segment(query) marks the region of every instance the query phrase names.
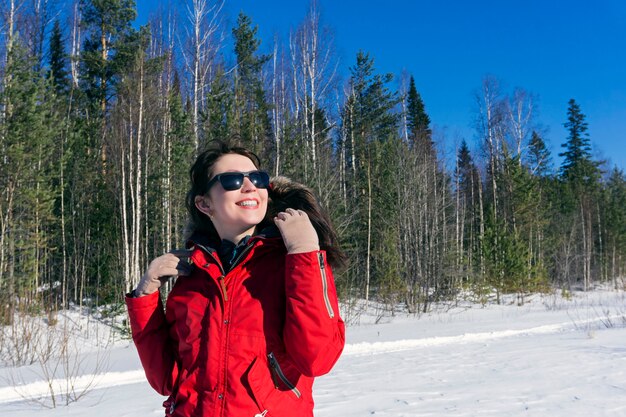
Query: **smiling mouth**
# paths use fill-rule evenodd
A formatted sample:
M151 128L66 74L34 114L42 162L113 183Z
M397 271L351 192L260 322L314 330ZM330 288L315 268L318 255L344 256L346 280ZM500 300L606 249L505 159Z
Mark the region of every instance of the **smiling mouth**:
M245 207L254 207L258 206L259 203L257 201L253 200L247 200L243 201L236 203L238 206Z

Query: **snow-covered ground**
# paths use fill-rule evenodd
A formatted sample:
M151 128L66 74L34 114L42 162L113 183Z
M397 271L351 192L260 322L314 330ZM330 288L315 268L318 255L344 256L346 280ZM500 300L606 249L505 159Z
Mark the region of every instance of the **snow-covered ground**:
M524 305L471 305L441 308L418 318L400 314L382 317L373 311L361 314L347 330L347 343L344 353L332 372L315 382L316 417L387 416L546 416L553 417L626 416L626 296L624 292L598 290L586 293L574 293L569 301L556 295L534 296ZM42 407L41 402L50 405L47 382L39 365L0 369L0 402L5 416L28 417L88 416L93 417L118 416L122 417L163 416L162 399L147 385L132 342L118 340L105 350L93 348L79 357L83 376L74 380L76 392L90 384L90 388L79 401L52 409ZM102 371L95 378L89 369L98 369Z

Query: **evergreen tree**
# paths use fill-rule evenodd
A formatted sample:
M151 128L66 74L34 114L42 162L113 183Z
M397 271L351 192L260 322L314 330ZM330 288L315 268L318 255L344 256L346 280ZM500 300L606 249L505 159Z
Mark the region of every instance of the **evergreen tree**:
M390 91L386 85L394 78L391 74L376 74L374 68L374 62L366 52L358 51L356 63L350 70L351 74L350 82L352 90L344 110L344 122L348 128L349 135L351 139L347 145L350 149L346 156L351 159L349 165L360 165L362 169L365 162L361 161L364 153L366 144L376 140L383 141L395 136L400 116L392 111L399 101L397 93Z
M126 61L129 57L116 53L120 49L136 49L137 45L132 45L127 41L134 32L131 25L132 21L136 18L135 0L81 0L81 12L87 35L81 55L83 69L82 74L84 89L91 101L93 109L97 111L101 116L105 115L109 101L113 94L115 85L119 78L121 71L130 64Z
M416 88L413 76L410 76L410 83L407 98L407 123L409 131L409 139L415 142L425 142L432 149L430 122L430 117L426 114L424 104L421 97Z
M238 16L237 25L232 31L235 42L235 53L237 61L237 69L239 77L246 86L254 89L258 87L261 80L259 78L263 65L270 59L271 55L256 55L261 44L261 40L257 38L258 27L253 25L250 17L241 12Z
M562 146L566 150L558 155L564 158L561 166L560 175L563 180L571 184L575 190L580 190L581 187L586 188L595 184L599 178L599 173L598 164L592 160L590 139L587 132L588 126L584 115L581 111L580 107L573 98L569 100L567 114L568 120L564 125L568 131L567 141Z
M234 95L228 79L222 66L218 66L215 76L211 83L211 94L208 95L205 112L201 114L203 125L203 129L207 142L214 140L227 138L234 127Z
M61 95L67 91L69 87L69 83L67 67L67 56L65 52L62 34L60 24L58 20L55 20L49 42L50 59L49 64L49 73L58 94Z
M466 141L462 139L462 141L457 154L458 174L460 178L459 181L459 191L469 195L473 194L473 191L477 185L475 176L478 174L477 169L472 157Z
M461 258L464 265L463 269L464 271L463 276L467 279L480 272L481 260L482 258L480 250L481 234L481 184L478 169L472 157L466 141L463 140L457 154L457 181L458 207L459 249Z
M0 95L0 104L4 111L4 117L0 126L0 212L0 257L0 317L1 321L12 320L12 308L19 304L26 308L34 307L33 301L39 303L40 289L44 284L49 285L55 278L49 263L54 236L59 221L54 215L54 203L57 196L55 188L58 176L58 155L55 151L55 142L61 122L55 95L44 77L36 70L36 58L28 55L25 46L19 41L12 46L5 75L11 79Z
M262 75L263 65L270 59L270 55L257 55L261 42L257 37L258 27L252 25L252 21L247 15L240 13L237 21L237 25L232 31L235 42L235 53L237 61L237 72L235 80L235 129L239 134L244 144L258 154L270 152L271 127L269 109L263 84Z
M527 280L529 275L528 262L529 255L527 246L516 232L509 230L502 220L496 219L491 213L487 218L484 241L481 247L485 261L487 282L492 290L496 291L496 301L499 305L501 301L500 295L504 293L517 292L522 295L529 289L530 284Z
M343 121L348 139L345 144L346 166L350 167L347 187L351 192L353 200L347 210L355 215L355 224L350 238L359 270L354 271L362 282L365 298L369 296L369 287L381 280L389 281L383 275L376 276L373 266L381 263L375 258L388 250L375 251L372 241L377 245L389 245L388 240L394 238L386 219L393 218L393 209L390 203L398 200L393 194L396 189L391 183L397 162L397 152L392 152L396 145L387 142L397 141L397 131L400 115L393 111L399 100L397 93L390 91L386 85L392 80L391 74L380 75L375 73L374 62L367 54L361 51L357 55L356 65L351 68L351 93L346 102L343 113Z
M560 172L560 178L564 187L563 198L561 202L563 213L568 216L568 222L571 231L577 233L576 248L574 254L569 250L563 254L567 259L566 265L571 265L572 270L564 271L568 278L581 279L584 289L587 289L590 283L595 260L593 256L595 236L597 232L598 215L596 206L598 187L600 175L599 164L592 159L590 140L587 132L588 126L584 115L575 100L571 98L567 112L568 120L564 125L569 132L566 143L562 145L566 150L559 154L563 159ZM571 256L575 258L570 261Z
M551 167L551 157L549 149L548 150L542 137L535 131L533 131L531 137L529 145L528 164L532 174L542 176L549 174Z

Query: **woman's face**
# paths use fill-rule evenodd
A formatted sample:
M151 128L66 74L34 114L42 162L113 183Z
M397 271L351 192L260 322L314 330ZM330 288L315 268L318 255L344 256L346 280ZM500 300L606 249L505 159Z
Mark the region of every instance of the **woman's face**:
M219 181L212 185L207 195L196 197L196 205L200 211L209 215L220 237L237 243L246 235L253 235L255 227L263 220L267 210L268 194L267 189L256 188L247 176L245 177L241 189L226 192ZM249 172L257 169L251 160L245 156L237 154L225 154L217 160L212 169L212 177L219 174L229 172Z

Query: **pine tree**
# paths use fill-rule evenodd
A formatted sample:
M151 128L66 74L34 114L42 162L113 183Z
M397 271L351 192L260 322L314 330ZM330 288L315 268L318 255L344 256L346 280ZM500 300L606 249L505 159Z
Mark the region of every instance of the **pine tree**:
M410 76L410 83L407 98L407 123L409 131L409 139L415 142L425 142L432 149L430 122L430 117L426 114L424 104L421 97L416 88L413 76Z
M419 287L424 293L421 297L423 304L422 309L426 312L429 302L441 297L447 297L454 292L450 274L444 273L444 254L447 248L446 235L447 231L446 214L449 179L440 166L430 126L430 118L426 113L423 101L415 86L415 79L411 76L407 96L406 118L410 147L406 151L412 156L413 172L404 184L406 197L415 202L415 206L406 214L417 219L413 228L419 239L413 244L417 266L417 275L422 278ZM398 210L405 210L402 205ZM428 297L425 292L431 292Z
M401 116L393 111L399 100L397 93L389 91L387 85L392 79L391 74L380 75L375 73L374 62L367 54L361 51L357 55L357 62L351 69L351 92L346 102L343 112L343 121L348 139L345 144L346 166L351 167L346 187L351 191L352 203L346 210L355 214L355 223L351 239L356 246L353 250L359 269L356 273L363 282L365 298L369 297L370 285L385 277L373 275L374 267L379 262L373 258L388 251L373 251L374 244L384 245L393 235L387 232L386 219L393 217L389 202L398 201L393 195L395 188L389 183L398 161L393 150L395 146L392 142L397 140L397 128ZM384 220L379 224L378 219Z
M67 67L68 63L65 51L61 29L59 21L55 20L49 42L50 59L49 64L49 73L50 77L53 81L57 94L62 95L69 89L69 81Z
M243 143L256 153L261 155L261 151L270 152L271 144L271 126L269 112L269 106L266 99L262 78L262 67L270 59L270 55L258 55L257 51L260 46L261 42L257 37L258 27L252 25L252 21L247 15L240 13L237 21L237 25L232 32L235 42L235 53L237 61L237 72L235 82L235 128L239 134Z
M55 139L58 135L61 122L55 95L44 77L36 70L36 58L28 55L25 46L18 41L13 46L5 75L12 79L0 95L0 104L5 110L3 122L0 126L0 208L0 302L3 306L0 312L0 320L12 320L12 316L6 316L6 306L11 310L17 300L21 300L22 307L30 308L35 306L32 302L39 303L40 289L45 284L49 285L55 277L51 276L50 258L54 236L58 224L53 212L56 195L58 155L55 151Z
M529 145L528 160L528 164L532 174L542 176L548 175L551 170L551 157L549 149L548 150L542 137L535 131L533 131Z
M99 109L102 116L105 114L116 83L122 70L128 67L127 56L117 53L119 49L135 49L137 45L129 45L128 40L134 31L131 26L132 21L136 18L135 0L81 0L81 11L87 34L81 56L83 67L83 75L84 89L90 98L94 100L95 109Z
M569 133L566 143L562 145L566 150L558 155L564 158L561 166L560 177L565 190L563 204L564 213L569 215L571 220L571 230L578 232L575 261L566 263L573 265L575 269L565 273L576 278L582 278L583 288L587 289L591 281L594 246L594 234L599 231L593 229L599 214L595 213L599 179L600 175L599 164L592 159L590 139L587 132L588 126L580 107L574 99L570 99L567 112L568 120L564 125ZM573 255L567 253L568 257Z
M558 155L564 158L561 166L560 175L563 180L571 184L575 190L592 186L598 181L599 175L598 164L592 160L590 139L587 132L588 128L588 124L585 119L585 115L581 111L580 107L573 98L569 100L567 114L568 120L564 125L568 131L567 141L561 146L567 150Z
M222 140L228 137L230 132L234 129L234 96L231 85L222 66L218 66L215 76L211 83L211 93L207 98L205 111L201 114L203 125L203 129L207 142L218 139Z
M397 93L389 91L387 85L393 78L391 74L375 74L374 62L366 52L358 51L356 63L350 70L351 74L350 82L351 92L344 110L344 122L348 128L350 140L346 145L349 149L347 156L350 160L349 165L353 166L353 172L359 164L362 169L365 162L361 161L367 144L375 140L384 141L395 135L400 118L393 110L399 101Z
M491 213L487 218L485 230L485 236L481 247L485 261L487 282L492 290L496 291L496 302L500 305L502 293L517 292L522 296L528 289L530 285L527 279L529 275L528 248L517 232L508 229L502 220L495 219Z
M479 274L482 263L482 254L480 250L480 244L482 240L484 223L483 218L480 175L465 140L463 140L457 153L457 203L458 216L457 225L458 252L461 257L461 267L464 272L462 274L466 279Z

